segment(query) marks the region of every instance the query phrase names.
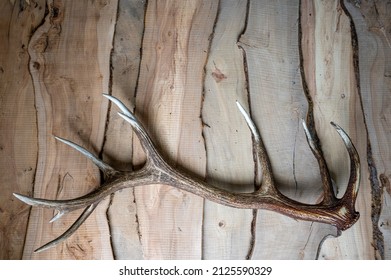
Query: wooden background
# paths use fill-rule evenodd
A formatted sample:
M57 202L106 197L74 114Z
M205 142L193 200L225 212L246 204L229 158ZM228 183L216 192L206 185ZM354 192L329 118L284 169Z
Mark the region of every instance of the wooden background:
M1 0L0 11L0 259L331 259L391 259L391 1L245 0ZM55 223L49 224L54 211L30 208L13 197L13 192L53 199L77 197L90 191L101 183L101 175L95 166L77 152L53 139L54 134L82 145L115 167L129 170L143 162L144 158L128 124L116 115L118 109L101 96L105 92L116 96L134 110L166 157L217 185L235 191L250 191L259 179L254 164L251 135L235 104L236 99L251 110L252 117L259 128L271 158L276 179L283 193L300 201L315 202L321 194L320 178L316 162L307 145L301 123L309 109L308 100L312 100L316 126L328 164L340 196L344 193L349 173L348 156L340 139L328 122L335 121L349 133L359 152L362 164L362 178L357 206L361 216L357 223L337 238L327 236L336 232L332 226L294 220L272 212L233 209L210 202L167 186L142 187L121 191L107 198L81 228L67 241L45 252L33 253L34 249L58 236L73 222L77 215L69 214Z

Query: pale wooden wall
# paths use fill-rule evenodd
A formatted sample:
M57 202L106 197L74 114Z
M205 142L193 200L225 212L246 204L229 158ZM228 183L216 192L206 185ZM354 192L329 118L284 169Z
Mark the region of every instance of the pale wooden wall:
M353 259L391 259L391 151L390 147L391 125L391 4L386 1L344 1L190 0L102 0L98 1L54 0L2 0L0 4L0 210L0 259ZM292 198L306 202L315 202L321 194L320 178L316 162L307 145L301 123L308 110L313 110L316 126L331 173L341 195L346 187L349 171L349 163L343 144L328 122L335 121L349 133L359 152L362 164L362 178L357 206L361 216L357 223L338 238L326 237L337 232L332 226L294 220L273 212L234 209L216 204L167 186L140 187L121 191L107 198L87 221L69 240L45 252L33 253L34 249L61 234L77 216L70 214L49 225L53 211L31 208L13 198L12 191L47 198L68 198L82 195L96 187L102 181L99 171L81 155L53 139L54 134L81 144L116 168L129 170L146 160L129 126L116 115L117 108L101 97L105 91L119 98L137 114L162 152L170 161L195 173L216 185L234 191L250 191L255 187L260 175L253 158L251 135L235 104L236 99L248 108L261 133L271 158L274 174L282 192Z

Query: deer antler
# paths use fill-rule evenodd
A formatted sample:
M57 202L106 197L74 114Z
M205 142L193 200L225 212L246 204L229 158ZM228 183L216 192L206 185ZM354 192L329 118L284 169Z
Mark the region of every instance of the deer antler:
M117 105L122 112L118 114L131 124L140 141L147 158L145 165L139 171L117 171L80 146L70 141L55 136L55 138L80 152L93 161L105 176L105 183L90 193L75 199L63 200L50 200L30 197L14 193L14 196L23 202L33 206L52 208L58 212L50 222L55 221L65 214L81 208L86 208L78 219L73 223L71 227L60 236L35 251L40 252L56 245L66 239L77 230L80 225L84 222L104 198L121 189L145 185L160 184L169 185L194 194L217 203L237 208L254 209L264 209L274 211L297 219L325 223L336 226L339 231L349 228L358 220L359 214L355 209L355 203L359 187L360 175L360 164L358 154L348 135L337 124L331 123L343 140L350 157L350 177L346 191L342 198L337 198L332 188L331 180L328 170L321 152L304 120L303 122L304 130L310 147L319 164L321 173L324 193L322 201L317 204L306 204L295 201L283 195L278 189L274 181L270 161L257 128L244 108L238 102L237 105L252 133L257 156L262 168L263 182L259 189L251 193L233 193L218 188L169 165L158 152L143 126L121 101L111 96L104 94L104 96Z

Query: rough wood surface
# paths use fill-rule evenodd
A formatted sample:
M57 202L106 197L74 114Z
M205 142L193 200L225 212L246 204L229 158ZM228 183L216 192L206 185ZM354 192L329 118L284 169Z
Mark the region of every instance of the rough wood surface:
M356 146L363 164L360 191L356 205L360 215L360 219L355 227L348 230L339 238L326 240L320 252L320 258L347 258L351 259L362 258L374 258L374 251L371 246L372 234L370 215L371 206L367 202L371 197L368 170L365 166L367 161L367 133L364 121L358 82L356 78L354 35L349 17L346 13L343 5L338 1L316 1L313 5L309 5L302 12L303 17L315 17L313 27L307 34L308 41L305 43L303 51L309 59L304 61L304 71L307 77L308 91L314 103L314 110L315 122L327 162L337 188L337 193L342 195L347 187L349 163L347 155L342 144L329 124L330 121L334 121L346 129ZM343 246L343 244L360 244L360 246Z
M139 71L141 47L144 27L144 22L145 4L141 1L130 1L120 0L118 6L117 18L111 62L112 77L111 94L121 100L129 108L133 108L135 103L135 96ZM127 189L117 193L112 196L107 215L110 229L112 250L116 259L143 259L134 193L134 189ZM115 168L121 170L132 170L133 143L131 126L118 116L116 105L110 105L109 112L109 120L105 134L105 142L103 148L103 160Z
M107 104L98 93L108 91L110 52L116 14L116 2L94 3L79 1L47 1L46 8L48 12L41 24L34 33L28 45L28 50L30 57L30 70L34 85L38 125L38 161L34 184L34 196L61 199L83 194L100 184L100 175L96 167L80 154L55 141L52 135L56 135L82 143L92 151L99 152L102 144L106 120ZM73 259L112 258L111 251L107 249L110 245L104 203L87 222L70 240L51 250L34 255L33 250L62 233L77 216L71 214L60 221L48 224L54 213L40 209L31 209L23 258L29 259L33 258L46 259L68 258ZM93 238L97 233L100 238Z
M29 207L15 202L11 192L17 191L32 194L37 158L37 132L36 113L34 105L34 90L28 67L29 57L27 50L31 34L38 25L45 12L44 1L39 1L37 7L14 5L8 1L0 1L0 8L0 174L1 178L0 189L0 259L21 259L29 214Z
M145 27L143 43L143 54L140 71L140 77L136 100L136 113L149 131L151 136L169 160L184 168L201 176L205 174L205 150L201 132L202 126L200 115L203 85L203 74L209 44L208 39L212 31L217 9L217 1L198 0L194 1L156 1L148 1L145 22ZM150 188L142 187L136 189L136 200L140 229L141 241L145 258L152 259L183 259L201 259L203 204L203 199L167 186L154 186ZM135 152L135 164L139 165L143 160L139 146Z
M246 54L252 117L259 128L271 159L274 175L281 191L288 196L303 202L312 203L318 201L321 191L321 183L317 164L307 144L301 123L301 119L305 119L308 108L306 96L303 90L300 66L299 39L299 1L254 1L250 2L247 28L240 40L242 46ZM297 222L275 213L263 212L259 211L257 221L254 258L314 259L317 253L316 247L326 235L333 233L332 228L306 222ZM274 240L280 240L272 246L268 245ZM302 232L293 236L292 232Z
M375 251L375 259L391 259L391 189L390 185L391 173L391 147L390 143L391 135L390 124L391 112L390 108L391 104L391 27L391 12L390 3L386 1L366 1L361 3L346 3L347 8L352 17L357 34L359 70L360 88L368 131L368 158L372 195L372 204L371 215L373 231L373 238L372 245Z
M244 106L248 107L248 101L243 54L237 43L238 39L243 31L245 24L247 9L247 1L229 1L220 1L218 22L216 22L205 72L204 100L202 109L203 131L207 156L207 180L211 183L231 191L240 192L250 192L254 190L254 164L251 135L236 105L237 100ZM205 201L203 232L203 259L243 259L247 257L251 248L251 225L253 218L252 210L240 210Z
M131 0L80 1L74 0L9 0L0 3L0 219L0 259L7 259L299 259L391 259L390 202L390 84L391 16L388 1L329 1L187 0ZM31 209L12 197L12 191L47 198L68 198L82 195L99 185L102 181L99 171L81 155L53 139L53 134L79 143L118 169L137 169L145 158L129 126L117 117L117 108L101 98L104 91L117 97L134 110L162 151L172 162L223 188L240 191L251 191L260 181L261 173L253 159L251 135L235 105L236 99L250 109L271 157L274 174L282 192L288 196L304 202L316 202L321 196L320 176L316 161L307 145L301 123L309 110L313 110L318 135L339 194L344 193L349 173L348 156L338 136L328 122L335 121L348 132L359 151L362 165L362 181L357 207L361 215L359 222L336 238L326 236L337 232L327 225L298 221L267 211L237 210L221 206L167 186L148 186L119 192L108 198L68 241L43 253L34 254L33 250L62 233L76 219L75 215L68 215L51 224L52 210Z

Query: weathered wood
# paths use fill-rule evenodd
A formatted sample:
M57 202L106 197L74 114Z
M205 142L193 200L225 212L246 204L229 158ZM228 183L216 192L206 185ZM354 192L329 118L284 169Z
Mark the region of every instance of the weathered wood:
M370 259L374 258L371 241L370 205L366 202L371 200L368 170L365 166L367 155L367 145L366 130L356 76L356 72L354 60L354 47L352 38L351 21L338 1L314 1L314 5L308 5L302 9L303 22L312 20L313 24L308 31L303 30L307 40L303 43L304 63L304 72L307 79L308 92L313 100L315 123L325 156L339 194L345 193L349 174L349 161L343 145L329 124L330 120L336 122L346 130L352 139L360 155L362 165L362 172L360 192L356 204L360 215L360 219L355 226L344 232L340 238L329 238L323 244L319 257L323 259L340 259L344 258L353 259ZM346 244L361 244L358 246L346 246Z
M145 4L137 0L130 1L126 0L119 0L118 15L116 24L113 50L111 59L112 81L111 94L121 100L128 108L132 108L135 103L134 99L137 83L139 71L141 46L144 27L144 14ZM111 236L111 241L114 257L117 259L143 259L140 235L139 237L136 205L134 195L134 189L127 189L113 195L107 214ZM132 170L132 127L117 115L118 109L112 104L109 113L109 120L105 135L105 143L103 149L103 160L118 170Z
M204 124L203 133L205 140L207 159L207 180L214 185L236 192L250 192L254 190L254 164L251 134L245 122L236 105L236 100L248 108L248 100L243 55L241 50L237 44L238 39L243 31L245 24L247 8L247 1L225 0L220 2L219 11L211 44L206 68L204 90L204 100L202 110L202 117ZM245 259L249 253L252 238L251 227L253 216L252 210L240 210L217 204L209 201L205 201L204 211L203 240L203 259Z
M136 113L147 128L151 136L169 160L201 176L205 175L205 151L202 135L202 129L200 116L201 108L203 73L209 44L208 39L212 31L217 8L217 1L203 1L149 1L146 13L142 60L139 83L136 100ZM153 186L152 188L144 187L136 189L136 199L144 257L150 259L201 259L203 199L167 186ZM135 165L139 164L145 159L140 153L140 147L136 147L135 154Z
M390 16L386 1L300 1L166 0L134 1L117 0L105 1L32 1L15 0L0 2L0 194L0 259L15 259L22 258L49 259L201 259L236 259L250 257L254 259L359 259L391 259L390 202L390 70ZM328 164L340 195L344 192L349 174L348 158L342 143L328 122L334 121L347 130L359 151L362 165L362 182L357 205L361 215L360 221L340 237L324 239L326 235L336 231L330 226L294 220L268 211L238 210L220 206L166 186L147 186L117 193L105 201L78 231L68 241L43 253L33 254L33 250L61 234L77 217L71 213L52 224L47 224L54 214L50 210L30 209L12 198L11 193L15 192L48 198L70 198L86 193L101 183L100 173L87 159L63 144L54 141L53 134L72 140L101 156L105 161L120 169L137 168L145 159L128 125L117 118L117 108L101 98L102 91L111 93L135 111L163 152L171 161L224 188L250 192L259 181L261 175L253 161L250 132L234 104L236 100L249 107L271 157L274 172L281 191L290 197L305 202L315 202L320 199L322 189L316 161L309 149L300 122L310 108L305 95L312 99L316 126Z
M280 190L288 196L303 202L314 203L318 200L321 192L321 183L317 164L308 146L301 124L301 119L305 118L308 108L306 97L303 91L300 69L299 44L299 1L250 1L247 28L240 41L246 55L252 116L260 131L271 160L273 171ZM254 258L293 259L304 258L308 259L315 258L319 244L324 237L333 232L332 227L306 222L298 222L275 213L258 211ZM311 234L317 232L316 236Z
M34 196L59 199L72 197L86 193L100 184L100 176L96 167L79 153L60 143L55 142L53 135L61 136L76 142L83 143L89 150L99 152L103 139L108 101L102 99L101 93L108 91L109 73L109 62L117 5L116 1L108 1L104 3L81 1L47 1L48 13L43 23L34 33L28 46L30 58L30 69L34 84L38 126L38 162L34 185ZM71 214L52 224L47 224L53 215L52 211L37 209L31 210L25 248L23 258L46 259L107 259L113 257L110 248L109 236L104 202L71 239L50 250L34 255L33 250L61 234L77 216Z
M13 4L8 1L0 1L0 8L0 178L0 259L21 259L30 207L17 202L12 196L12 192L18 192L31 194L33 185L37 159L37 142L36 137L37 131L36 114L34 106L34 90L30 74L28 69L29 57L27 50L31 32L39 25L45 11L44 1L37 1L36 7L17 1Z
M390 143L391 135L390 124L391 112L390 108L391 100L391 15L390 4L385 1L366 1L357 5L347 2L346 7L351 15L357 33L360 87L368 134L369 145L368 156L372 194L372 224L374 237L372 242L376 259L391 259L391 210L389 206L391 202L391 148Z

